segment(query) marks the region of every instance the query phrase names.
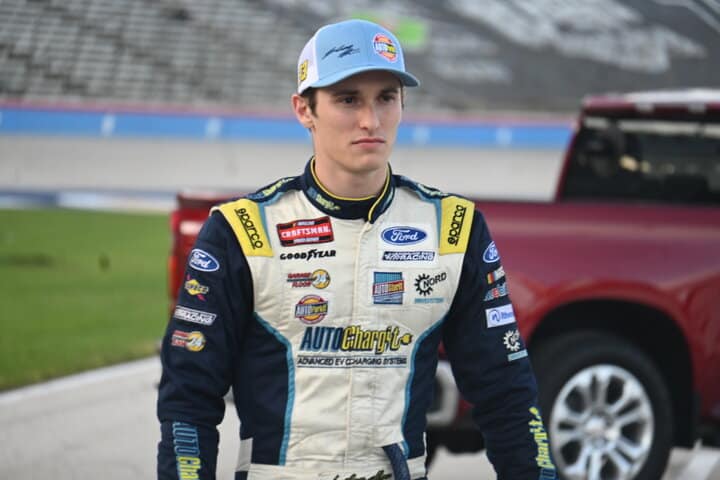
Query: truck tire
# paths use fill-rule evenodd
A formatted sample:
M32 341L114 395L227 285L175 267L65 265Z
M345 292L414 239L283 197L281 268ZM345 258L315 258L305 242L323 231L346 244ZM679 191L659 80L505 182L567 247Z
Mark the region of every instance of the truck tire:
M567 334L539 345L531 356L539 386L539 401L546 423L552 455L561 477L570 480L600 480L611 479L658 480L665 470L673 440L673 421L671 401L667 386L654 363L642 350L623 338L603 332L586 331Z

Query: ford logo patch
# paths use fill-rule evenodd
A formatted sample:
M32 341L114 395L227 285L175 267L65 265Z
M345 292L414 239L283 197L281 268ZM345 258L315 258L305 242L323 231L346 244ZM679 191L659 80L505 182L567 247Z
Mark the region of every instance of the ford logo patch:
M396 226L384 229L381 235L384 242L394 245L411 245L416 244L426 239L427 233L422 230L405 226Z
M492 241L485 250L483 254L483 258L484 262L489 263L493 263L499 260L500 257L494 241Z
M195 248L189 253L189 266L198 271L209 272L217 271L220 266L218 261L210 254L200 249Z

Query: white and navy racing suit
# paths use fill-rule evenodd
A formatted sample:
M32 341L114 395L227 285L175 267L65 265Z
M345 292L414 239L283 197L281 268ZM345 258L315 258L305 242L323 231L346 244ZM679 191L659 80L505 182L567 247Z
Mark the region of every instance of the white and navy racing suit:
M488 455L500 479L556 479L536 399L536 384L508 294L500 257L483 219L471 201L431 189L389 172L380 196L356 200L337 198L326 192L315 177L312 159L301 176L284 178L252 195L213 208L189 257L184 283L162 345L163 371L157 408L162 432L158 455L159 479L215 479L219 424L224 416L224 396L231 386L241 424L236 479L267 480L425 479L425 417L431 403L440 341L444 343L460 393L475 406L473 416L484 436Z

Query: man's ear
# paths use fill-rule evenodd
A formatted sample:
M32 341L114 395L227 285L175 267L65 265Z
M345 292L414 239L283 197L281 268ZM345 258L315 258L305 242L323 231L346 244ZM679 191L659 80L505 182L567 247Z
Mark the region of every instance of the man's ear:
M306 128L312 130L314 126L312 112L308 103L306 99L295 92L291 97L293 110L299 123Z

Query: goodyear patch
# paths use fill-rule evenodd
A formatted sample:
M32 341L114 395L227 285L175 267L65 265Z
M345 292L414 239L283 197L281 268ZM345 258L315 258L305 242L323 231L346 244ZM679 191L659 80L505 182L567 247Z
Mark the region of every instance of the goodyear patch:
M241 199L234 202L227 203L217 207L231 226L242 248L243 252L246 256L273 256L273 252L263 224L259 206L258 204L248 199Z
M469 200L452 196L441 199L441 217L440 244L439 251L440 255L459 253L464 253L467 248L474 212L474 204Z

